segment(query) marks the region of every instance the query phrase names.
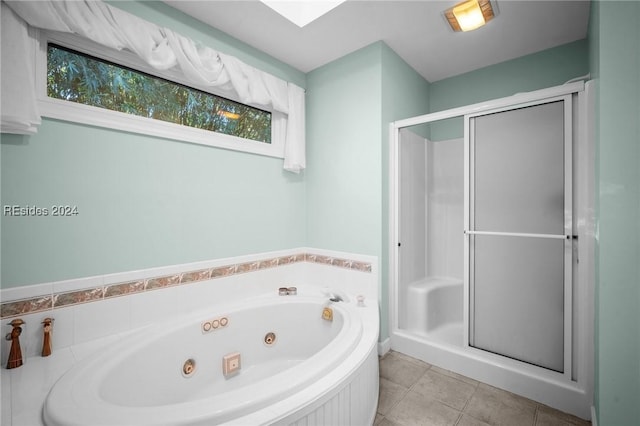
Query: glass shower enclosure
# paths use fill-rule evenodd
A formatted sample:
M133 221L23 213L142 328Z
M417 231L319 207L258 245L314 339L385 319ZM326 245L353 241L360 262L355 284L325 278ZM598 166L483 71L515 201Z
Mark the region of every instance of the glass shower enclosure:
M592 304L593 234L592 205L593 153L587 128L590 97L585 91L585 83L579 82L403 120L391 124L390 245L390 347L439 366L521 394L559 408L588 419L592 388Z
M492 111L468 116L468 216L465 221L467 272L469 283L469 345L481 349L559 372L570 370L570 358L565 359L565 353L570 354L571 325L564 317L571 318L571 283L573 232L572 191L572 100L570 95L512 109Z

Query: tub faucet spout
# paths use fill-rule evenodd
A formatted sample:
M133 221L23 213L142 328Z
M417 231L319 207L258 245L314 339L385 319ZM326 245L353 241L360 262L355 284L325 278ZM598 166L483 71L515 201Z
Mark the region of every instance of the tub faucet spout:
M339 290L327 288L325 288L323 292L324 295L332 302L344 302L349 303L350 301L349 297L343 292Z
M329 293L329 300L332 302L339 302L343 301L343 299L340 295Z

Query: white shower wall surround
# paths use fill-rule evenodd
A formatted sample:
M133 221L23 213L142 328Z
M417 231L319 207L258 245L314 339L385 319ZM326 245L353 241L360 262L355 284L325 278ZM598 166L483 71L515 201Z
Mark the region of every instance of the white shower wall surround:
M428 293L443 301L434 305L443 317L459 318L448 330L460 334L462 317L456 314L461 307L446 303L448 291L457 292L451 286L462 286L463 262L460 255L463 249L460 227L463 217L464 196L463 191L463 165L459 160L463 155L463 139L459 138L435 142L428 140L406 129L401 129L402 144L399 152L401 164L400 183L402 190L400 214L400 231L401 251L415 255L400 257L399 281L407 284L407 291L398 296L402 299L406 297L407 309L399 311L400 328L410 328L419 333L432 332L436 323L442 323L431 308L428 314L423 310L425 303L433 303L434 297L427 302ZM447 314L453 312L453 317Z
M594 235L593 202L593 138L588 122L593 100L591 83L579 82L398 121L391 124L390 207L390 328L391 348L431 363L538 401L586 419L590 418L593 389L593 242ZM551 282L555 287L554 313L544 314L546 303L524 315L537 315L555 324L555 350L528 351L533 341L518 334L508 337L519 327L507 326L511 331L489 332L498 328L473 322L490 318L510 302L504 301L479 316L475 309L493 304L502 293L495 293L493 274L500 266L483 264L480 272L475 262L486 261L488 254L478 251L487 240L501 243L523 243L528 250L531 245L563 246L558 263L565 265ZM520 113L556 110L568 126L555 132L561 136L550 161L569 159L557 179L564 190L549 189L537 195L530 187L526 194L518 194L516 184L487 185L486 176L477 184L478 174L487 168L486 152L475 151L473 137L479 117L498 118L515 108ZM536 161L542 165L546 164L539 147L549 139L536 140L537 124L526 133L525 155L515 143L498 147L491 138L492 154L508 170L525 169ZM507 292L542 294L534 283L546 283L534 277L514 275L514 271L526 270L511 263L495 276L510 277L499 285ZM560 232L540 232L547 222L533 214L536 197L554 202L543 207L545 216L553 204ZM500 214L508 222L493 220L493 229L484 229L488 207L507 200ZM523 357L505 356L482 346L486 343L513 349ZM534 359L553 352L553 368L542 368ZM526 214L508 217L506 213L514 198ZM477 199L485 203L482 218L475 213ZM489 178L502 183L510 177L495 173ZM516 258L531 270L534 258ZM478 325L485 326L482 344L478 343ZM541 302L527 299L516 302L531 306ZM480 154L484 155L482 165L475 168ZM495 235L475 231L503 231ZM560 321L551 316L560 311Z

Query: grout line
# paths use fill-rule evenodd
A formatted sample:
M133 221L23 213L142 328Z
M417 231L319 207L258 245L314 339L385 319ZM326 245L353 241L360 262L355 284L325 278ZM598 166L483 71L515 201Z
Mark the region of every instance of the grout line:
M474 391L471 395L467 400L461 411L462 412L464 413L471 400L474 396L478 389L478 387L476 384Z
M408 394L409 392L409 388L405 388L405 389L402 393L401 397L397 399L399 400L389 408L388 412L391 412L396 406L400 404ZM403 386L402 386L403 388L405 387Z
M464 414L460 411L457 419L455 423L454 422L454 426L458 426L460 423L463 415Z

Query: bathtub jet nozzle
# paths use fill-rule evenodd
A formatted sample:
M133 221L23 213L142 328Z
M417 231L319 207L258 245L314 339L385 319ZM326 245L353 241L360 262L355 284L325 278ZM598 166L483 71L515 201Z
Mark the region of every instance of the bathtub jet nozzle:
M185 361L182 368L182 372L183 376L187 378L192 376L195 372L196 367L196 363L194 359L190 358Z
M264 339L264 343L268 346L270 346L274 344L276 340L276 336L275 333L271 332L269 332L265 335Z

